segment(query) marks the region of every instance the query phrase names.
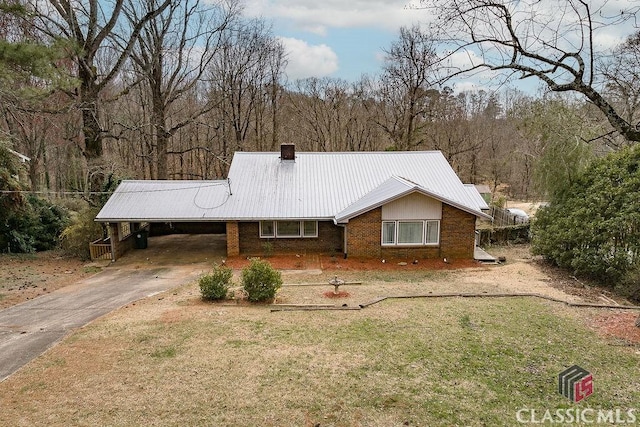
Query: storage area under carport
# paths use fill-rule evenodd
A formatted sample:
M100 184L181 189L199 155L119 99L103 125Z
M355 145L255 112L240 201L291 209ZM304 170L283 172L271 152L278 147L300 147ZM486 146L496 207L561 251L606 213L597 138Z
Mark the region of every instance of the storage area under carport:
M146 222L144 223L107 223L109 238L90 243L90 250L92 259L109 259L113 261L119 260L124 256L128 258L145 258L154 257L169 262L201 262L226 256L227 247L226 230L226 222Z
M131 249L118 261L125 263L151 263L163 265L174 265L209 262L217 263L226 258L226 235L222 234L171 234L156 236L150 234L148 238L148 244L146 249Z

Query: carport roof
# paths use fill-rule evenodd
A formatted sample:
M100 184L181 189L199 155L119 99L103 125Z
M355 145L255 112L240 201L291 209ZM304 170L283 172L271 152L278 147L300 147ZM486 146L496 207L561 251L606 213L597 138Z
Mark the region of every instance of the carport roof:
M376 204L388 197L399 197L407 191L418 191L481 217L486 216L481 210L480 197L474 197L461 181L439 151L417 152L366 152L296 153L295 160L281 160L279 152L258 153L250 152L236 152L229 173L229 180L205 181L123 181L97 216L96 221L107 222L128 221L132 222L207 221L286 219L348 220L354 212L374 208Z
M228 182L219 180L206 181L166 180L124 180L120 184L96 217L96 221L103 222L142 222L197 221L210 218L210 212L225 204L229 200Z

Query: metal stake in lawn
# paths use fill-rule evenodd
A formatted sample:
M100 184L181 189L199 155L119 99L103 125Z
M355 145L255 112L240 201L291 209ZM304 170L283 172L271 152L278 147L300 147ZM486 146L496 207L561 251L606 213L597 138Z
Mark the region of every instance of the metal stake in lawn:
M345 283L344 280L340 279L339 280L337 276L333 276L335 277L329 281L329 284L334 286L335 287L334 291L334 295L337 295L339 292L339 286L344 284Z

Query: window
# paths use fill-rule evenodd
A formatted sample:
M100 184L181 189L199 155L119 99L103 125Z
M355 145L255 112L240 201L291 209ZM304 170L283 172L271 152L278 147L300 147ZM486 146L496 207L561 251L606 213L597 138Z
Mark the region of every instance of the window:
M424 221L415 221L413 222L398 222L398 235L397 244L411 244L415 245L423 243L423 231Z
M318 237L318 225L317 221L259 221L259 232L261 238L297 238L301 237L308 238Z
M429 245L432 244L439 244L439 221L435 220L426 221L426 237L425 244Z
M277 237L300 237L301 235L300 230L301 232L300 221L276 221Z
M439 242L439 220L426 220L422 221L382 221L382 245L388 246L395 245L437 245Z
M119 231L119 240L121 241L125 239L132 234L131 226L131 222L125 222L123 223L118 223Z
M317 221L304 221L303 224L303 237L317 237L318 235Z
M274 222L272 221L260 221L260 237L264 238L275 237L275 233Z
M395 244L395 229L396 225L395 221L387 221L383 222L382 233L382 245L390 245Z

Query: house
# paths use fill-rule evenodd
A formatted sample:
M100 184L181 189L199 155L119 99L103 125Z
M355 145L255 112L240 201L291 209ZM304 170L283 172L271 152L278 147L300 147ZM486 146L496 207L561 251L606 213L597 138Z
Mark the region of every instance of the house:
M491 201L492 197L492 192L489 186L485 184L476 184L475 186L478 192L483 199L488 205Z
M169 223L192 233L204 233L222 230L226 235L228 256L262 254L266 244L273 253L335 253L350 257L411 258L452 258L473 259L476 218L491 218L481 210L488 208L474 186L463 185L440 151L408 152L360 152L296 153L294 145L283 144L280 152L236 152L226 180L200 181L122 181L95 219L110 226L112 260L133 245L130 234L139 227L154 226Z

